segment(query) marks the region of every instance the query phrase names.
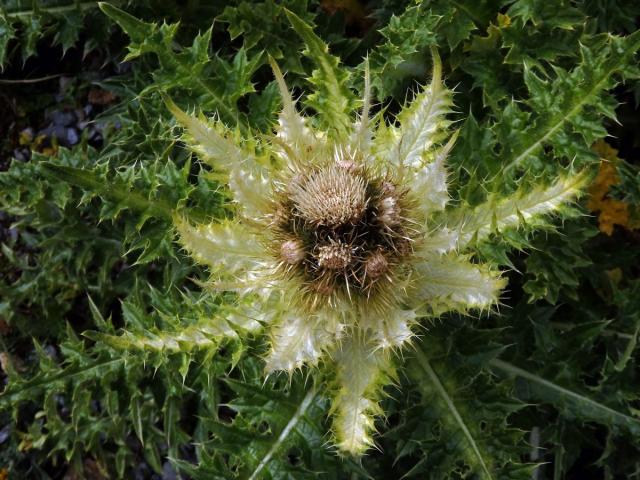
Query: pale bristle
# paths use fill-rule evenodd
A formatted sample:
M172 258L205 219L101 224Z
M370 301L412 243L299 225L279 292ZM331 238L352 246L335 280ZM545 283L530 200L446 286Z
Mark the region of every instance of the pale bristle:
M312 224L334 227L358 222L364 214L367 204L366 180L361 176L340 168L333 166L310 174L306 180L293 182L291 187L292 193L291 197L297 210L302 218Z

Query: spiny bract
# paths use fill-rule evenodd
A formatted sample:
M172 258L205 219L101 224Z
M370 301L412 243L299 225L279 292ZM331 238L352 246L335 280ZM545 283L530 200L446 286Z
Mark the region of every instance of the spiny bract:
M327 372L334 372L333 431L340 451L361 455L372 443L374 415L381 413L377 400L385 383L394 380L394 351L411 341L418 319L453 311L487 310L496 304L505 282L497 268L473 262L465 250L491 233L518 226L523 221L537 226L539 215L559 209L563 203L575 197L585 180L584 174L559 178L552 184L491 201L472 209L448 208L446 157L456 141L455 133L444 143L450 124L445 118L451 107L451 93L441 83L441 63L434 50L432 80L397 117L398 126L387 125L380 115L370 119L370 84L367 72L360 115L352 119L345 111L346 100L338 87L337 63L307 25L291 14L292 24L314 51L321 68L313 80L325 105L317 113L331 115L324 123L335 127L320 131L312 127L312 119L299 115L277 64L271 62L283 102L275 137L245 140L219 122L189 116L169 101L169 107L186 130L186 140L200 157L225 176L237 208L236 219L208 225L193 225L184 220L175 219L181 242L195 259L211 267L213 288L236 291L239 298L235 315L221 320L240 330L256 330L264 326L270 333L270 349L266 359L266 373L322 364Z

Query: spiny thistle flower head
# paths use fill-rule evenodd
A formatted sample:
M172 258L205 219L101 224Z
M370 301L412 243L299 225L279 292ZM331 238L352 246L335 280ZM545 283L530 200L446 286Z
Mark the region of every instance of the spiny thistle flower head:
M434 49L431 82L397 115L397 125L387 125L380 115L370 118L370 84L367 72L359 116L349 111L351 94L345 86L345 72L311 28L291 13L290 22L307 44L307 52L320 66L311 79L317 90L310 98L324 97L315 110L328 128L314 128L314 119L300 115L276 63L271 62L283 104L274 136L258 139L242 138L217 121L190 116L169 102L169 107L186 130L185 139L210 167L225 175L236 206L236 219L207 225L193 225L179 217L175 220L182 244L195 259L211 267L213 288L238 292L237 312L225 320L244 330L266 328L270 339L265 372L292 371L307 366L320 366L333 377L333 429L339 450L360 455L373 444L372 431L382 386L394 379L394 353L413 339L419 319L454 312L487 310L496 305L505 282L497 268L472 260L470 247L497 231L542 223L540 215L558 210L578 193L586 178L582 174L558 178L554 183L502 198L493 198L474 208L448 208L446 159L457 137L448 120L453 96L442 84L440 59Z
M342 155L328 159L324 165L312 166L293 174L280 185L275 186L277 199L273 204L269 227L282 263L279 274L301 284L297 304L312 313L323 304L335 306L344 301L350 303L359 302L361 307L366 309L392 297L395 267L403 265L412 254L413 235L419 233L413 224L408 192L396 186L383 174L367 170L364 164L343 160Z

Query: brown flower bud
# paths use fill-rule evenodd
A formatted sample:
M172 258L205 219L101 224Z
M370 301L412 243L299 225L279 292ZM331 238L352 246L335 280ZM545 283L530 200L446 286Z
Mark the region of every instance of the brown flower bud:
M296 265L303 261L305 257L305 251L303 246L301 242L297 240L288 240L282 243L280 251L281 259L285 262L291 265Z
M395 227L401 223L401 219L400 214L401 210L397 200L394 196L384 197L379 203L378 208L378 220L386 227Z
M369 256L365 261L365 276L372 279L376 279L383 275L387 271L389 267L389 263L383 251L379 250Z
M317 257L319 266L331 270L341 270L347 267L352 262L352 255L351 248L347 245L337 242L332 242L331 244L319 247Z

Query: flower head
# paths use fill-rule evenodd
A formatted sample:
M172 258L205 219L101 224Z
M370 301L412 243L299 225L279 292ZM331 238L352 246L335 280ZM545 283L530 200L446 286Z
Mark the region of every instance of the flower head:
M446 159L458 135L448 135L450 124L446 118L452 105L451 94L442 84L440 59L434 49L432 79L398 115L398 126L387 125L380 116L371 120L368 73L359 117L345 110L348 101L339 88L325 88L330 93L320 111L335 128L317 129L310 119L299 114L277 65L271 62L284 104L274 136L259 140L239 138L220 123L190 116L169 102L170 109L186 129L186 139L203 160L225 175L238 211L233 221L196 226L178 218L177 226L183 246L198 260L211 266L214 287L239 293L237 322L244 328L264 326L270 335L270 349L266 359L266 372L287 371L321 364L335 373L334 404L334 430L338 447L345 452L360 454L372 444L373 416L380 413L377 401L382 386L393 378L394 352L412 339L419 319L452 311L487 310L497 303L505 281L497 269L473 261L465 249L493 232L513 228L525 221L535 225L540 214L555 210L576 194L584 181L584 175L560 178L552 185L490 201L473 209L446 209L448 203ZM339 87L337 63L307 25L291 14L292 24L309 44L322 68L314 83L323 92L323 82Z

